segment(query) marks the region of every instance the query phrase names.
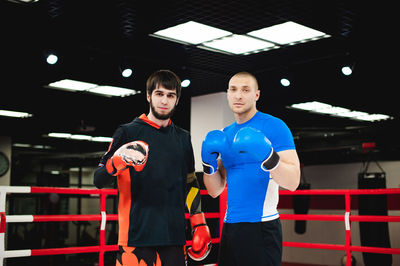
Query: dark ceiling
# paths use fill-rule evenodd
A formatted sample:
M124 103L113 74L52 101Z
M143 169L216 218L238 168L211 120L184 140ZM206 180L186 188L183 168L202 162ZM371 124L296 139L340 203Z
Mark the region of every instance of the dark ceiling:
M54 90L45 87L48 83L66 78L102 84L126 87L144 91L145 80L154 70L171 69L181 77L191 79L191 86L184 89L180 106L173 119L175 123L190 130L190 97L226 90L228 78L236 72L244 70L254 73L260 82L261 94L257 109L282 118L292 129L302 161L308 163L327 161L342 161L351 155L360 156L362 142L375 141L381 159L398 159L400 146L396 140L400 110L397 103L396 84L394 71L396 54L390 38L395 38L395 32L391 32L391 8L383 0L379 5L356 1L292 1L286 0L264 1L142 1L51 0L27 3L9 0L1 3L0 13L1 25L1 86L0 109L24 111L32 113L34 117L22 119L0 117L1 135L12 136L13 142L52 145L52 154L78 154L103 151L107 145L82 141L62 141L42 137L49 132L82 133L97 136L110 136L118 125L129 121L148 110L144 94L121 98L112 98ZM329 38L251 55L226 55L151 37L150 33L191 20L240 34L287 21L293 21L330 34ZM290 104L314 100L369 113L383 113L395 118L390 121L371 123L306 113L285 108ZM119 68L123 62L133 65L134 75L129 78L122 78ZM59 60L56 65L48 65L44 59L49 52L57 53ZM343 76L340 71L343 64L353 64L354 71L352 76ZM292 84L288 87L282 87L279 82L282 76L290 77Z

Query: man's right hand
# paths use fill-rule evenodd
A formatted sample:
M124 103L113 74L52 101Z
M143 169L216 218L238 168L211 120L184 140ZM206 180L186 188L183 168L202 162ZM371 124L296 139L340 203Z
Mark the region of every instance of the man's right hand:
M128 166L133 166L136 171L142 171L147 161L149 149L148 144L142 141L134 141L125 144L121 146L107 162L106 167L108 174L116 176L124 170L128 168Z
M220 154L226 152L228 144L227 143L227 138L224 132L220 130L213 130L208 133L203 141L201 154L202 158L203 168L204 173L209 175L213 174L218 170L218 166L217 159Z

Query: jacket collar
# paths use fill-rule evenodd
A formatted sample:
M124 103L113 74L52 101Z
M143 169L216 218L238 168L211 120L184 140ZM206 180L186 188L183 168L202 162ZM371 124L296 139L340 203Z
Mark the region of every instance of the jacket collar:
M158 129L162 128L157 124L149 119L146 114L143 113L143 114L139 116L139 120L140 119L144 122L157 129ZM168 126L171 125L172 122L171 119L169 119L168 124Z

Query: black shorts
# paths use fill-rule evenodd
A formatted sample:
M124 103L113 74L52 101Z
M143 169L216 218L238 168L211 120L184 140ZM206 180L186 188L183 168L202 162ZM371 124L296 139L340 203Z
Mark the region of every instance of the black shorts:
M280 266L282 259L282 231L280 219L279 218L271 221L252 223L224 223L222 231L221 239L218 262L218 266Z
M171 246L149 247L126 247L120 246L117 255L116 266L154 266L186 266L186 252L184 246Z

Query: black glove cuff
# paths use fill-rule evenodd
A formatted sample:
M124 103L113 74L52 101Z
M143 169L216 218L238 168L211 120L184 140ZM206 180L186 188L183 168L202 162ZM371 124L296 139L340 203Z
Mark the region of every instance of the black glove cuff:
M265 160L263 162L261 166L261 168L265 171L270 171L276 168L278 165L280 161L280 157L273 149L272 152L269 157Z
M217 169L213 169L215 168L209 164L207 164L203 162L202 164L203 166L203 172L206 174L210 175L215 173Z

